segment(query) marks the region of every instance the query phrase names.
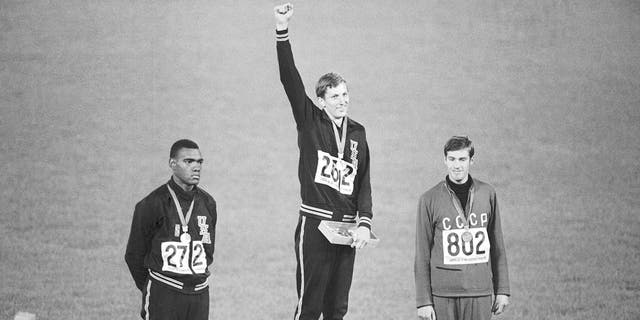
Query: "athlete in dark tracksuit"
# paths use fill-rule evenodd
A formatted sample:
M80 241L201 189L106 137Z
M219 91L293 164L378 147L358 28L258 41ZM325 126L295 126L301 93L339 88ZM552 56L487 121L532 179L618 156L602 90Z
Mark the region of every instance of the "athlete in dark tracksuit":
M213 261L215 238L215 230L217 219L216 202L207 192L194 185L192 189L187 191L175 182L176 172L170 180L153 191L136 205L125 255L125 259L137 287L142 293L142 306L141 315L142 319L159 320L209 320L209 286L208 279L210 272L208 267Z
M325 320L342 319L347 312L349 292L352 278L355 253L355 249L349 246L330 244L317 227L322 220L349 222L358 222L358 226L371 229L372 207L369 174L369 153L364 127L351 119L345 118L347 123L342 125L336 133L330 117L325 111L318 108L306 94L303 83L295 66L288 35L288 30L277 30L277 51L281 81L291 105L298 133L298 145L300 152L298 171L302 202L299 212L299 219L295 234L295 240L297 264L297 286L299 299L294 319L318 319L321 313ZM340 158L337 136L343 134L343 130L347 130L344 154Z

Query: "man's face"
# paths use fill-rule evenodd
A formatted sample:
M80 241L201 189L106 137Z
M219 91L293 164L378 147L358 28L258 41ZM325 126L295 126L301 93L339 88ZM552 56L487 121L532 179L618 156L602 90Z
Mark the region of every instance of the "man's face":
M469 148L453 151L448 151L445 157L444 162L447 167L450 180L455 183L461 184L466 182L469 174L469 169L474 160L469 157Z
M336 119L340 119L347 115L348 112L349 98L348 90L346 84L344 82L335 87L328 87L323 98L319 96L318 100L321 106L326 109L328 113Z
M203 160L199 149L182 148L176 154L175 158L170 159L170 166L173 171L174 176L183 183L189 186L193 186L198 184Z

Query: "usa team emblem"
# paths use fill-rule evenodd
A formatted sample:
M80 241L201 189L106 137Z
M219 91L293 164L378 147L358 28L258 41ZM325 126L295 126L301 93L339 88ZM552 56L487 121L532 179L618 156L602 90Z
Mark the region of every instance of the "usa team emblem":
M354 167L354 171L357 171L358 163L357 157L358 155L358 149L357 151L358 142L350 139L350 145L351 157L350 155L351 162Z

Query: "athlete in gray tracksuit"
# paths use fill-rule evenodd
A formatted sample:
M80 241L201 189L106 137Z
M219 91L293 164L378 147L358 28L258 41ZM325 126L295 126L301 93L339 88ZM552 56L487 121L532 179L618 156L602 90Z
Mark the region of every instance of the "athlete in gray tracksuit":
M440 182L421 196L418 207L417 218L415 261L415 274L416 300L419 318L433 320L434 315L438 320L475 320L490 319L492 310L498 315L508 303L509 285L506 254L503 239L497 197L493 187L469 175L469 168L473 161L474 150L470 140L465 137L452 137L444 147L445 163L449 172L445 180ZM495 302L492 309L492 300L495 295Z

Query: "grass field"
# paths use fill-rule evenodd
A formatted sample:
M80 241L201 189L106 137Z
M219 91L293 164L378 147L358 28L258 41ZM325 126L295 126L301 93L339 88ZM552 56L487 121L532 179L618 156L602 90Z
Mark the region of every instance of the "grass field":
M291 31L294 55L309 90L320 73L340 71L350 83L351 116L366 126L371 150L375 231L383 241L378 248L359 252L350 300L349 319L414 319L413 252L415 209L419 195L445 176L441 147L449 135L468 134L476 144L477 158L472 174L495 185L500 199L511 280L511 306L500 319L640 319L640 146L640 3L631 0L595 1L550 0L432 1L329 1L321 2L297 1ZM0 0L0 170L3 182L0 191L0 319L11 319L18 310L36 313L39 319L136 319L141 301L123 259L134 204L169 177L168 148L173 141L185 137L198 141L206 159L201 185L217 199L219 212L212 289L211 319L291 319L295 303L293 234L299 202L295 126L277 73L272 1L95 1Z

